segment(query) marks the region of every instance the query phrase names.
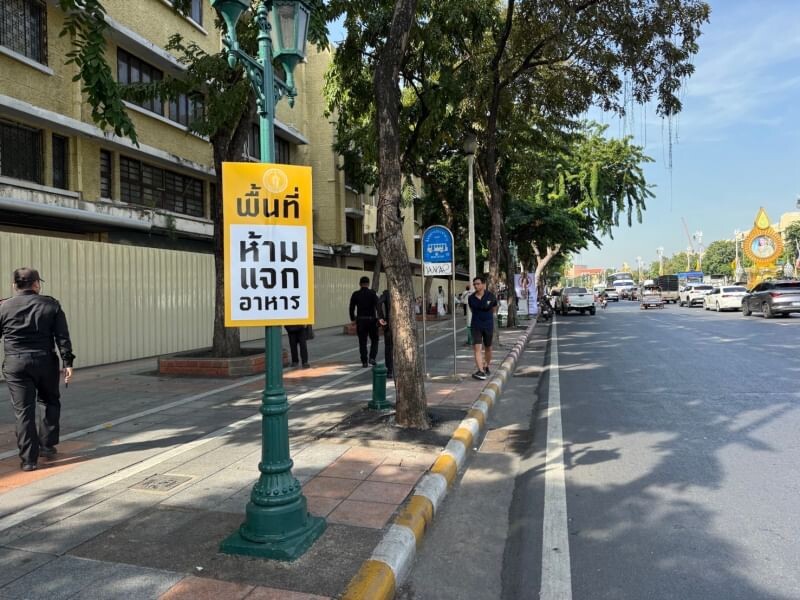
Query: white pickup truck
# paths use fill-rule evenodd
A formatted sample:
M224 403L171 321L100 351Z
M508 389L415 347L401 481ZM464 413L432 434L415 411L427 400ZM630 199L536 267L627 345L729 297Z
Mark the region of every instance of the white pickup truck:
M596 312L596 307L593 293L582 287L565 287L557 297L555 310L563 315L567 315L569 311L578 311L582 314L588 312L593 316Z

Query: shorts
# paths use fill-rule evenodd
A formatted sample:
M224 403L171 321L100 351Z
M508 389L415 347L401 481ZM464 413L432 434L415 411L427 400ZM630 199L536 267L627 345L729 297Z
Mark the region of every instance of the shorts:
M493 328L472 327L471 329L473 345L477 345L481 343L486 348L491 348L493 337Z

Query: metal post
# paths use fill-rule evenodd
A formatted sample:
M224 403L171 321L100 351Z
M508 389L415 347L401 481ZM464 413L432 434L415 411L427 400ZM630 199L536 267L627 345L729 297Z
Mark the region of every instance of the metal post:
M469 261L469 283L471 290L477 272L475 249L475 228L474 205L474 183L473 179L474 165L474 153L467 154L468 170L468 239ZM469 345L473 344L471 329L471 322L472 314L468 306L466 323L467 331L467 341Z
M456 313L455 296L454 294L452 305L453 333L453 378L457 378L457 332ZM453 261L452 272L452 287L455 292L455 261Z
M259 466L260 478L253 488L246 509L245 521L236 532L223 541L220 547L221 552L285 560L294 560L303 554L323 532L326 524L324 519L308 514L306 498L302 494L301 485L291 472L293 462L290 457L288 425L288 400L282 381L282 355L280 326L265 327L265 352L266 356L265 383L260 411L262 415L262 452ZM274 124L275 89L273 76L269 16L272 3L261 0L256 11L256 20L259 28L258 41L261 90L257 90L259 115L261 161L269 163L274 161Z
M373 377L372 398L368 404L368 408L374 410L387 410L393 408L386 398L386 391L387 375L388 371L384 363L379 363L373 367L372 372Z

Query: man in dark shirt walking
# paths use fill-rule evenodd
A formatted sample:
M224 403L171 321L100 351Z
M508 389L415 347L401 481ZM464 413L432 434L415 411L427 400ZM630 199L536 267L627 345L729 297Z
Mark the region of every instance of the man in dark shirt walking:
M498 305L497 301L494 295L486 289L484 277L476 277L473 282L474 293L468 297L469 307L472 313L471 330L475 362L477 370L471 377L481 380L487 379L492 356L492 346L494 323L494 314Z
M385 359L385 363L387 370L387 378L393 378L393 340L390 319L390 309L391 301L389 292L387 288L382 294L379 299L378 310L378 316L379 324L383 327L384 333Z
M15 295L0 303L0 336L4 341L5 360L3 364L3 373L9 389L16 418L16 432L22 471L36 470L39 456L51 457L55 455L59 437L60 403L59 381L61 370L56 352L56 346L63 362L65 383L69 383L73 373L72 365L74 358L66 318L58 301L51 297L40 294L42 281L37 270L22 267L13 273ZM36 412L37 393L39 402L44 409L37 426Z
M378 350L378 333L377 314L378 296L369 286L369 278L365 276L360 278L360 288L352 294L349 307L350 321L356 323L361 362L363 367L376 364L376 358ZM370 340L369 359L367 353L367 340L368 336Z

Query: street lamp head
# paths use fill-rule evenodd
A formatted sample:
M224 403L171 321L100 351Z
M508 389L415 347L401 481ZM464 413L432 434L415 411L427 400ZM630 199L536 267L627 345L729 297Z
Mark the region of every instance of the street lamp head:
M477 150L477 138L475 134L471 132L467 132L464 136L463 145L463 149L466 154L470 156L475 154Z
M210 0L211 7L217 11L224 21L226 25L228 35L231 40L235 42L236 38L236 25L242 14L251 8L250 0Z
M311 10L308 4L302 0L274 0L271 15L273 32L272 39L274 57L278 59L283 66L287 76L287 85L293 89L293 73L295 66L305 58L308 28Z

